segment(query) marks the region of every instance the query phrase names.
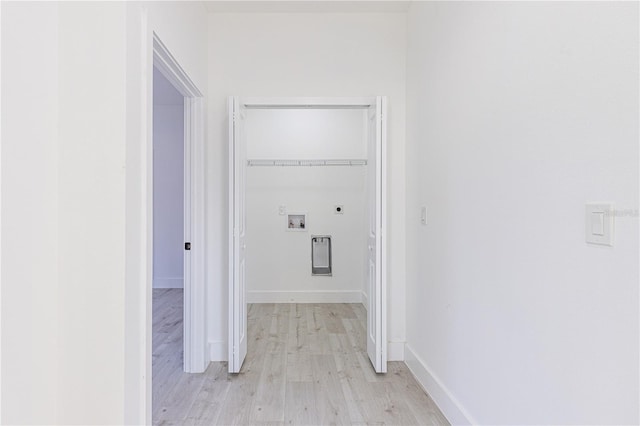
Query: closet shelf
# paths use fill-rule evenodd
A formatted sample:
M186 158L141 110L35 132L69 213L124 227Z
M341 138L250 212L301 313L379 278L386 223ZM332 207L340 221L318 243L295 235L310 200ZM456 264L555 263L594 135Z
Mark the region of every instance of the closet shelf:
M251 159L247 161L247 165L251 167L272 167L277 166L281 167L294 166L363 166L367 165L367 159L343 159L321 160L311 160L307 159L303 160L273 160Z

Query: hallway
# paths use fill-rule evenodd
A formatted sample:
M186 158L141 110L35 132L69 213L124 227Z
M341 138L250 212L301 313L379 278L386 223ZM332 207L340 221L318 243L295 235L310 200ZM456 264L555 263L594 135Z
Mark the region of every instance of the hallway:
M364 307L358 304L249 304L249 349L241 374L228 376L226 363L211 363L206 373L189 375L182 372L182 289L154 290L153 393L153 424L249 425L268 424L314 425L319 424L380 424L407 425L448 424L441 412L424 392L402 362L390 362L387 375L375 375L366 354L365 342L366 324Z

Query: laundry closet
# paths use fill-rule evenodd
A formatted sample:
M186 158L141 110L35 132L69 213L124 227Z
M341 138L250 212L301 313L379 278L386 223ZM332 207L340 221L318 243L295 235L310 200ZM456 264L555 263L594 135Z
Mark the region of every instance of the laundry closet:
M247 299L249 303L281 302L318 303L361 303L365 280L367 216L366 203L367 146L366 138L368 111L363 109L274 108L270 109L247 109L244 115L247 162L246 177L246 257L247 261L246 278Z
M230 121L230 213L229 372L239 371L246 352L247 303L363 303L367 311L367 351L377 372L386 372L386 316L385 249L383 240L385 217L385 140L386 124L384 116L385 98L233 98L229 99Z

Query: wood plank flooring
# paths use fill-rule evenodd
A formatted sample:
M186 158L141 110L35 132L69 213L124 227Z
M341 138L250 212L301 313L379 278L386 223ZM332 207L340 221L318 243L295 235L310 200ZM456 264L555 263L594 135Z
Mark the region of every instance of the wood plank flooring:
M427 396L402 362L389 362L387 375L375 375L366 353L366 328L364 307L359 304L251 304L248 313L248 353L240 374L229 375L226 362L213 362L203 374L187 374L182 372L182 289L157 289L153 295L153 423L159 425L314 425L336 424L351 425L447 425L447 421L431 399Z

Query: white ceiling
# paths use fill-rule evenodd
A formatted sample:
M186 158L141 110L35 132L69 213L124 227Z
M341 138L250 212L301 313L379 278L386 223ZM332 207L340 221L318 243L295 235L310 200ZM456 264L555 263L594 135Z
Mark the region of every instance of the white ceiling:
M154 67L153 72L153 101L154 105L183 105L184 98L160 72Z
M282 1L260 0L208 0L205 3L209 12L218 13L402 13L407 11L411 1L395 0L379 1L355 0L327 0L323 1L313 0L298 0Z

